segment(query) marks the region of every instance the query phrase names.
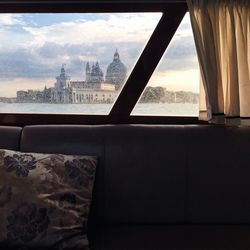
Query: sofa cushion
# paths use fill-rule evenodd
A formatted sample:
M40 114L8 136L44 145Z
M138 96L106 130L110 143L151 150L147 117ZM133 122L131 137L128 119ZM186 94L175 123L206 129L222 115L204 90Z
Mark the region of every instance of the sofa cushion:
M107 222L112 223L168 223L181 222L185 221L186 192L187 158L186 152L187 148L184 126L155 126L133 125L95 125L91 126L83 125L38 125L24 127L21 143L21 151L30 152L28 151L79 154L93 154L98 156L98 165L94 192L93 205L91 209L90 222L97 223Z
M21 127L2 126L0 126L0 127L0 148L4 148L14 150L19 150L20 146L20 140L22 129Z
M93 126L46 125L42 126L26 126L22 132L21 151L30 151L77 154L87 154L98 155L100 160L98 166L90 221L112 223L208 223L250 223L250 200L249 191L250 170L249 166L250 158L249 150L250 146L250 127L235 127L196 125L183 126L179 125L105 125Z
M113 250L173 250L223 250L227 249L234 250L243 250L250 249L250 225L216 225L218 224L208 225L204 224L202 225L182 224L178 225L172 224L132 224L130 225L107 225L99 226L92 238L90 236L90 245L92 250L98 249Z
M249 196L250 185L250 127L236 127L214 126L186 126L185 128L189 145L187 153L188 159L188 180L187 196L188 200L187 207L187 221L193 223L245 224L250 224L250 194Z
M186 147L185 134L182 126L154 126L132 125L124 125L122 126L110 126L106 127L105 136L105 204L104 208L105 222L110 223L178 223L185 221L186 189L186 175L187 171L186 158Z
M43 247L47 249L85 249L88 245L86 231L95 173L97 158L93 156L77 156L57 154L22 153L8 150L0 150L0 242L6 245L22 247Z

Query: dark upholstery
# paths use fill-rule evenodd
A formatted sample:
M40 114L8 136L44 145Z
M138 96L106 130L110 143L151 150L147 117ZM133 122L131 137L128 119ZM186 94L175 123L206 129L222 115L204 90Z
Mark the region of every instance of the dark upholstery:
M0 126L0 148L14 150L19 150L20 146L20 140L22 129L23 128L17 127L12 127L4 126Z
M194 223L203 223L250 224L250 133L250 128L224 127L200 127L187 129L189 145L188 150L188 221Z
M176 126L170 125L161 126L145 125L115 125L81 126L58 125L50 126L25 126L21 137L20 151L31 152L98 155L99 159L89 226L89 236L92 249L250 249L250 127L232 127L197 125ZM0 140L0 144L8 146L5 142ZM16 142L18 146L19 139L17 135Z
M105 166L106 170L105 181L105 221L112 223L168 223L183 222L185 219L185 186L186 164L185 145L183 142L184 131L182 127L168 127L154 126L150 127L144 126L108 126L105 131Z
M94 241L95 249L102 249L123 250L127 249L132 250L175 250L220 250L231 249L238 250L250 250L250 242L249 238L250 232L250 226L234 225L189 225L170 225L168 224L164 225L158 224L156 225L127 225L107 226L98 228L97 231L100 236L100 241Z

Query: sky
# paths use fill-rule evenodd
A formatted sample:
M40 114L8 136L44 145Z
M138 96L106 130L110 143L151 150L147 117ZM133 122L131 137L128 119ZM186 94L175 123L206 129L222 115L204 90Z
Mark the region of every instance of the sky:
M70 75L72 80L85 80L85 62L94 63L98 61L104 73L113 59L114 52L117 48L122 61L126 66L129 73L132 69L159 20L162 13L133 13L79 14L0 14L0 33L1 37L0 50L0 97L16 97L16 90L38 89L42 90L45 86L50 87L54 86L55 78L60 72L61 65L66 63L66 72ZM162 86L170 90L181 90L199 92L199 74L198 65L188 13L184 18L170 45L149 82L149 86Z

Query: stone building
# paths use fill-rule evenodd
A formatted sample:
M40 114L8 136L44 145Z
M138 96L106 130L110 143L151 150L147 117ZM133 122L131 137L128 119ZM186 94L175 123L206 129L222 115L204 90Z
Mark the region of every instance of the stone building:
M29 90L25 91L21 90L16 92L16 101L19 103L41 103L46 102L44 96L44 91L36 90Z
M126 78L126 68L120 60L119 54L117 50L115 51L113 62L108 66L106 76L104 82L104 75L102 70L98 62L90 66L89 62L86 63L85 74L85 81L71 81L65 70L65 65L62 65L60 76L56 77L56 82L51 90L51 102L54 103L112 103L116 96L119 89L120 89Z
M120 59L117 49L114 55L113 62L111 62L107 68L106 76L105 77L101 68L98 62L94 63L91 67L89 62L86 63L85 74L85 80L72 81L69 75L67 75L65 68L65 64L63 64L61 68L60 75L56 77L56 82L54 83L54 87L49 88L45 87L43 91L36 90L32 90L24 91L23 90L17 91L17 98L16 98L18 102L28 102L51 103L61 103L65 104L70 103L110 103L114 102L120 88L125 81L127 72L126 73L126 68Z
M60 75L56 77L56 83L54 84L54 88L52 88L51 97L51 102L54 103L72 103L71 91L70 84L70 76L67 75L64 67L66 66L64 65L62 65L61 71Z
M115 86L111 84L109 84L102 82L89 84L89 83L77 81L72 81L71 83L72 103L112 103L117 95L117 91L115 91Z

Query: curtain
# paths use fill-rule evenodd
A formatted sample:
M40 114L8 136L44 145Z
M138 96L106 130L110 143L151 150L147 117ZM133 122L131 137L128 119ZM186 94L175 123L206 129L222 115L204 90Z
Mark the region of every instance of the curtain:
M199 119L206 120L217 123L250 123L250 0L187 0L198 58L199 62L201 75L200 94L200 110Z

